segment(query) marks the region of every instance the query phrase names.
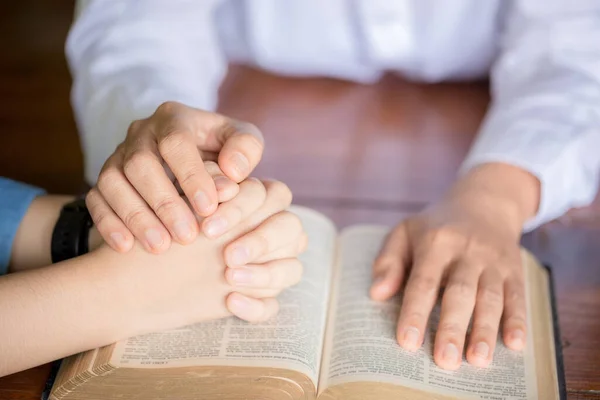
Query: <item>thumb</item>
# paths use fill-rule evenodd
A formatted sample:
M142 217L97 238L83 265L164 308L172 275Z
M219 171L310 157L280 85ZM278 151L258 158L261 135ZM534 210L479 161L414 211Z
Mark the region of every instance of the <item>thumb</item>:
M383 246L373 265L373 281L370 292L371 298L380 301L386 300L396 294L403 283L410 260L410 250L406 223L402 223L389 233Z
M264 149L264 142L263 135L257 127L249 123L237 121L231 121L226 129L221 130L221 137L217 139L224 144L218 156L218 163L223 172L235 182L240 182L248 177L260 161L262 157Z

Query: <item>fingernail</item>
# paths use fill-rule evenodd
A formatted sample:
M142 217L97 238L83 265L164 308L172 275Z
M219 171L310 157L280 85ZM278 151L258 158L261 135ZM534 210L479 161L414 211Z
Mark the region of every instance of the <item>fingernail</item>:
M448 362L455 364L459 362L459 355L457 347L452 343L448 343L445 348L443 354L443 359Z
M478 357L483 359L487 359L489 355L489 345L485 342L480 342L475 345L475 346L473 351L474 355Z
M420 332L416 327L409 327L404 330L403 341L405 347L416 350L419 346L419 342Z
M194 202L198 210L203 213L206 213L210 211L212 205L209 198L208 197L203 191L199 191L195 194L194 198Z
M190 226L187 221L179 221L175 223L174 227L174 231L177 236L180 240L186 241L190 240L192 235L192 231Z
M156 250L160 248L164 242L162 236L158 230L151 228L152 229L147 229L145 232L146 239L150 247Z
M126 246L126 242L124 237L121 233L117 232L114 232L109 235L111 239L111 240L116 247L121 250L124 250Z
M249 258L249 254L248 250L244 247L242 246L238 246L233 250L231 259L233 266L242 266L246 264L247 264Z
M525 334L522 330L518 329L512 332L511 336L511 340L514 347L519 348L519 349L523 347L525 343Z
M228 224L227 220L225 218L216 216L206 220L204 224L205 231L206 235L210 237L214 237L218 236L222 234L226 231Z
M240 178L247 176L249 172L249 162L247 158L242 154L238 152L234 152L230 158L231 162L232 162L235 169L238 173Z
M230 306L232 309L230 311L237 315L238 314L247 314L252 308L253 304L249 299L244 296L236 295L231 298L231 302Z
M230 185L231 180L221 175L214 178L214 180L215 186L218 191L222 190L226 188Z
M242 269L237 269L232 271L232 279L236 284L243 285L248 284L252 282L253 275L251 271L250 270Z

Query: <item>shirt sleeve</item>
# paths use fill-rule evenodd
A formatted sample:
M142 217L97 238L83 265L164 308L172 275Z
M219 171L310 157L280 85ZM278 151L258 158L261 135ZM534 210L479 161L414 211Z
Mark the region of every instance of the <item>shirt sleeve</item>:
M0 177L0 275L7 274L14 239L20 224L31 203L36 196L44 193L42 189L37 188Z
M477 165L488 162L505 162L527 170L541 181L541 199L537 215L525 225L525 230L530 230L565 213L569 208L587 205L593 200L598 187L598 176L600 168L600 41L600 2L593 0L515 0L511 4L503 35L501 54L492 71L492 105L476 140L462 167L462 173Z
M218 88L227 68L226 60L220 49L213 15L219 0L79 0L76 9L76 18L67 38L66 53L73 80L71 99L85 157L85 175L88 183L94 184L103 164L125 137L129 124L134 120L149 117L164 101L178 101L190 106L210 110L216 108Z

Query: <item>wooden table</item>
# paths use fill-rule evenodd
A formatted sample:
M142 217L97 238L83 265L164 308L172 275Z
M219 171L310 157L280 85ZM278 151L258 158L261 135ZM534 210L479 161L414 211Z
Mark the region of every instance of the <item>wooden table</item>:
M266 135L267 151L256 174L283 180L294 190L296 203L313 207L329 215L340 227L361 222L392 224L436 199L452 181L485 112L489 100L486 83L424 86L411 84L391 75L372 87L325 79L296 79L277 77L246 68L233 67L222 88L220 110L232 116L254 122ZM10 15L33 18L37 27L50 26L54 36L33 40L18 48L11 47L15 57L0 60L0 88L7 89L12 97L0 107L0 175L10 176L43 186L53 191L76 192L82 185L81 161L75 129L68 105L68 76L62 56L62 42L70 19L68 2L12 2ZM571 399L600 399L600 209L598 205L574 211L526 236L523 241L541 260L554 266L568 391ZM42 366L0 379L0 400L38 399L50 367ZM23 32L14 18L5 18L0 23L11 35L12 40L22 40ZM54 17L50 23L43 17L49 13ZM57 144L56 137L62 138L65 144Z

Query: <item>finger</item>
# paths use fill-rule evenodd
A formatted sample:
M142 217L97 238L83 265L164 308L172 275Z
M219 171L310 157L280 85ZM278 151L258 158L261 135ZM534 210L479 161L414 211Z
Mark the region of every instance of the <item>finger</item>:
M484 272L480 278L475 309L473 316L473 323L469 342L469 347L466 354L468 362L479 367L487 367L492 360L498 336L498 330L504 306L503 281L499 273L494 269L489 269Z
M239 293L234 292L227 297L226 302L227 307L232 314L243 320L250 322L260 322L265 321L276 315L279 309L279 305L276 299L272 298L260 299L254 299L243 295Z
M408 279L404 292L397 330L398 343L404 348L411 351L415 351L421 346L426 326L431 312L437 300L441 280L444 270L452 260L452 254L448 249L440 248L432 248L415 254L414 265Z
M134 241L133 235L111 208L96 188L92 188L88 193L86 197L86 205L91 215L94 225L105 241L110 247L119 252L127 252L133 247Z
M260 181L254 178L250 178L240 183L240 190L238 195L230 201L220 204L214 214L206 218L202 223L202 230L208 238L215 238L225 233L245 219L262 206L266 198L266 189Z
M226 271L226 280L232 285L236 287L249 287L265 289L280 289L289 287L295 285L300 281L302 274L302 264L297 258L288 258L257 265L250 264L244 267L238 268L228 268Z
M282 212L270 217L254 230L242 236L225 247L225 259L226 265L232 268L243 266L253 262L283 246L300 240L303 230L302 225L298 217L294 214L290 212Z
M526 340L526 307L525 288L523 279L521 277L509 279L505 282L504 289L504 304L503 327L503 339L507 347L514 350L519 351L524 348Z
M264 150L264 142L263 135L257 127L251 124L238 121L230 120L221 129L217 131L218 139L223 145L218 158L218 164L226 175L235 181L239 182L248 177L257 165L261 158Z
M434 359L437 365L444 369L453 370L458 369L462 361L463 350L468 327L475 304L480 273L480 269L461 262L450 272L442 301L440 319L436 335L434 347Z
M268 254L259 257L253 262L256 264L261 264L281 259L290 258L296 258L305 251L308 245L308 235L303 231L299 233L298 239L284 245Z
M293 197L291 191L287 185L279 181L273 180L261 180L266 190L266 198L261 208L251 215L243 224L249 227L246 232L256 228L258 225L262 224L264 220L285 210L290 206Z
M170 125L161 126L157 127L158 151L173 173L186 196L192 203L196 212L203 217L212 214L217 206L217 194L214 181L206 170L191 129L184 123L177 123L170 119Z
M392 231L389 234L384 245L381 250L373 265L373 282L370 291L371 297L375 300L382 301L387 299L396 294L402 285L409 262L409 248L408 237L405 224L401 224Z
M131 185L125 176L122 171L122 165L118 160L115 162L107 163L98 178L97 187L100 193L107 203L133 234L137 240L141 242L148 251L155 253L159 253L168 248L170 244L170 235L153 211L139 194Z
M303 232L300 239L298 243L298 254L302 254L303 253L307 250L309 241L308 236L305 232Z
M210 161L205 161L204 164L206 169L209 174L213 179L217 192L218 202L221 203L229 201L233 199L239 192L239 185L226 176L224 174L219 167L216 162Z
M173 183L169 178L161 162L155 143L151 137L140 137L134 144L129 146L125 152L123 169L126 177L133 186L146 202L170 233L172 238L183 244L191 243L197 236L199 229L196 219L189 207L179 194Z
M297 240L288 244L284 245L268 254L259 257L252 262L255 264L261 264L281 259L288 258L296 258L300 255L299 248L300 244L298 242L302 241L302 236L304 235L299 235Z

